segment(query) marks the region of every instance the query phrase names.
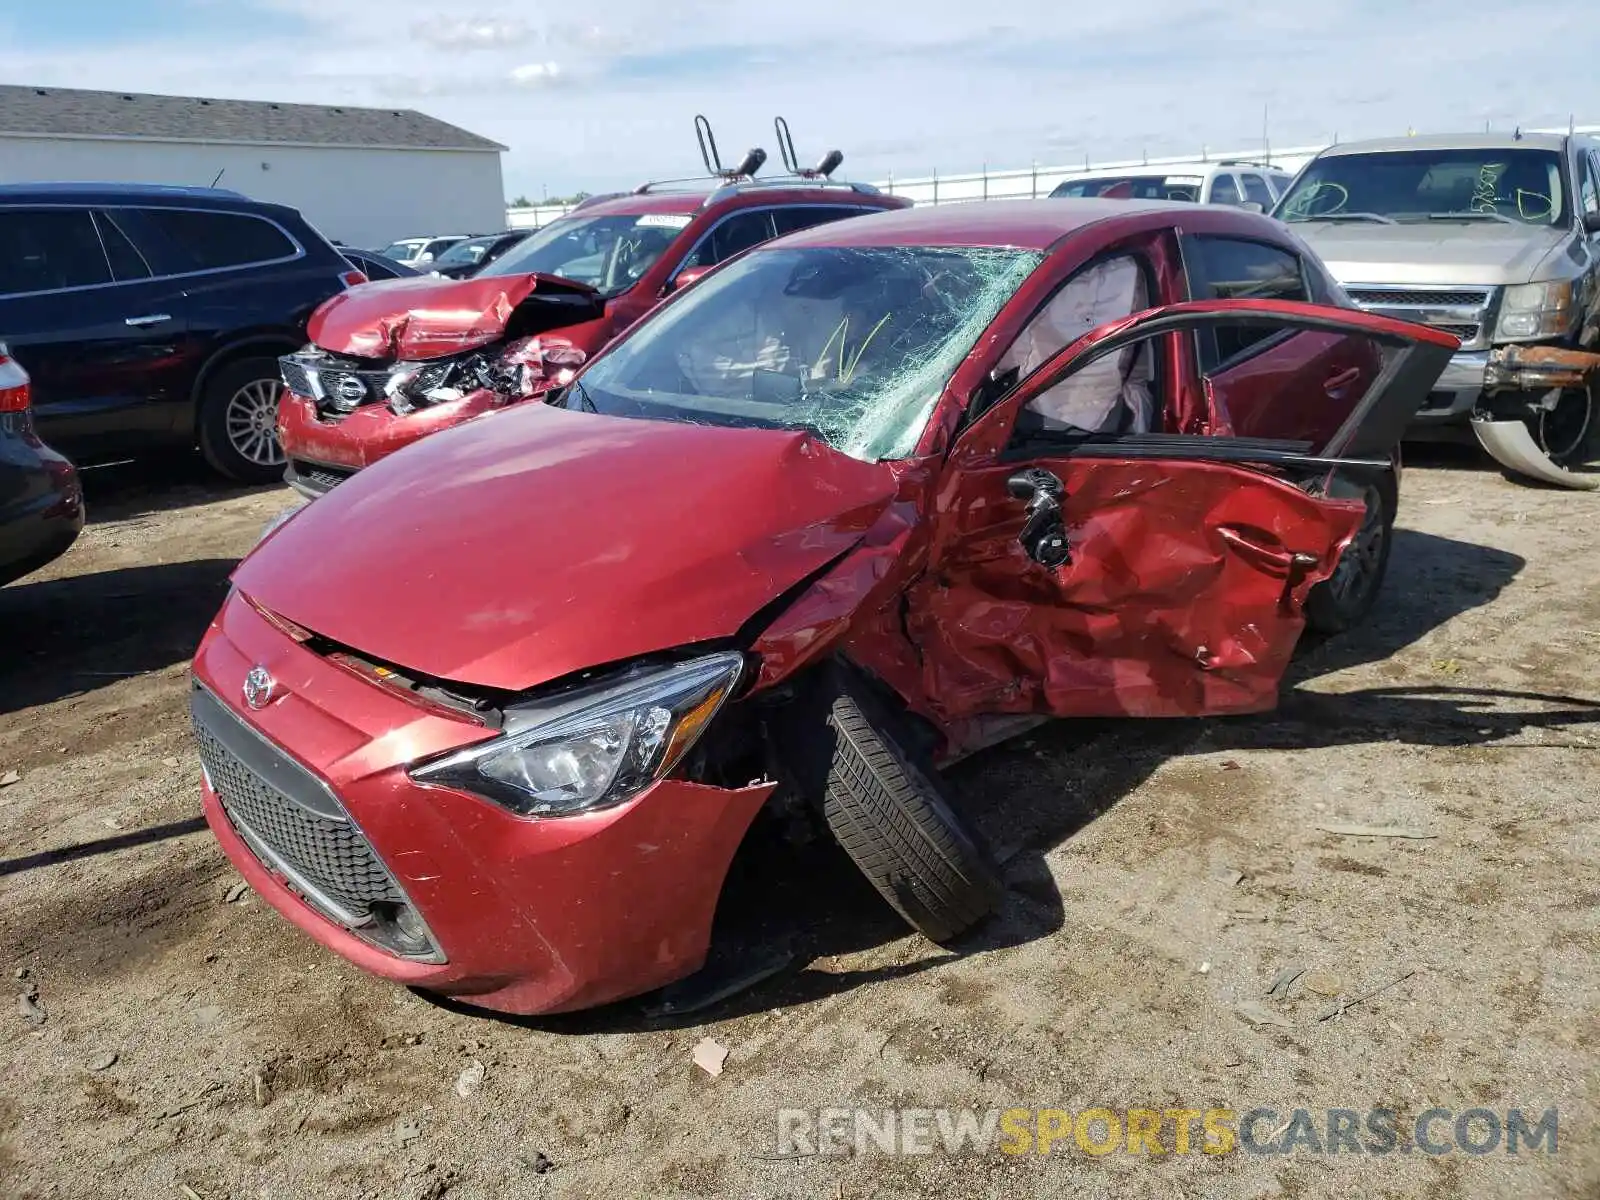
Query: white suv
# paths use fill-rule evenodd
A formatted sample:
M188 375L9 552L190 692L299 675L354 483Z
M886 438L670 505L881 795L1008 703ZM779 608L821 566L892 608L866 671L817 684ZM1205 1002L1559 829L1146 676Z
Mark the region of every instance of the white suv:
M1264 164L1239 160L1226 160L1210 166L1202 173L1187 171L1168 173L1153 169L1084 175L1063 182L1050 193L1051 198L1086 197L1181 200L1237 206L1256 205L1263 211L1270 211L1292 183L1292 176L1283 169Z

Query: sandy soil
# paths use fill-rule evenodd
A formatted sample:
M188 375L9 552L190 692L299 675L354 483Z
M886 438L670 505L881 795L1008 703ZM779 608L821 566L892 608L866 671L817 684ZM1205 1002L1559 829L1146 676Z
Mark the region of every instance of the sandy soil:
M1212 1197L1593 1197L1600 1194L1595 1108L1600 1099L1600 853L1592 773L1600 737L1600 498L1512 486L1468 455L1407 471L1400 538L1381 614L1366 628L1303 657L1275 715L1230 721L1052 726L958 766L956 785L1009 862L1005 911L954 954L911 937L827 846L800 852L754 843L735 880L738 912L769 914L760 935L797 953L788 971L696 1018L658 1018L637 1004L560 1020L505 1022L447 1009L368 977L320 950L256 898L224 901L237 878L198 821L198 767L185 730L184 667L238 556L289 498L282 489L228 493L191 473L176 484L108 473L90 479L94 523L65 560L0 592L0 771L20 774L0 795L0 980L44 1007L38 1026L8 996L0 1021L0 1193L7 1197L300 1198L1089 1196ZM1067 1142L1048 1158L961 1154L776 1157L778 1108L1011 1107L1353 1108L1561 1110L1558 1154L1091 1156ZM1329 1001L1301 985L1284 1001L1265 992L1291 962L1324 972L1349 996L1411 969L1411 977L1331 1021L1316 1020ZM1340 836L1317 829L1330 821L1409 826L1437 836L1424 840ZM694 1044L711 1035L731 1052L716 1079L690 1064ZM484 1078L464 1099L455 1085L477 1063ZM1244 1020L1239 1005L1258 1005L1282 1025Z

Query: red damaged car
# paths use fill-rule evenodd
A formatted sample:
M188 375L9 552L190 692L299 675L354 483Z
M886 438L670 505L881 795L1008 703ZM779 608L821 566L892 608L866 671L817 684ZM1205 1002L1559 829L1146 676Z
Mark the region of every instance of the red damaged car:
M842 157L835 152L813 171L800 169L780 119L779 136L791 175L754 179L766 153L757 149L736 169L719 172L708 155L706 179L646 184L630 195L593 200L527 238L467 281L426 276L356 288L317 309L308 323L309 348L280 360L286 390L280 401L278 433L288 460L286 479L301 494L314 498L401 446L487 411L536 397L570 379L575 369L661 301L719 263L760 242L814 225L909 205L910 201L830 178Z
M1394 446L1457 343L1442 332L1330 305L1333 284L1284 226L1240 210L1092 200L919 208L840 222L772 242L720 268L616 341L555 396L449 430L374 465L276 528L244 562L194 661L193 714L205 771L204 811L223 848L256 890L322 944L381 976L522 1014L575 1009L657 989L701 966L729 862L761 809L811 812L909 923L942 942L973 926L1001 897L999 872L945 793L938 766L1046 717L1226 715L1270 709L1297 638L1346 560L1358 564L1345 596L1321 603L1338 622L1358 617L1386 560Z

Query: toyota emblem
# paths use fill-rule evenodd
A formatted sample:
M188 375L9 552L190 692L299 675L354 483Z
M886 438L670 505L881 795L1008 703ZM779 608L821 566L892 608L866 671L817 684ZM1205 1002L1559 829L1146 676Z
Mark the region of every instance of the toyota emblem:
M263 666L256 665L246 675L243 686L243 694L246 704L253 710L259 710L265 707L273 698L277 682Z

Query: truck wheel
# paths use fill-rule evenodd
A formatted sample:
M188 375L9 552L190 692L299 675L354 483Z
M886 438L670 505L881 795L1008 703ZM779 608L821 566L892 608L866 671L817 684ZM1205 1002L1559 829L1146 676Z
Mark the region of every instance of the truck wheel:
M1398 497L1396 480L1390 476L1367 487L1365 495L1366 513L1361 526L1341 557L1332 576L1312 589L1306 601L1305 612L1307 628L1316 634L1329 635L1344 633L1362 622L1374 606L1386 572L1391 550Z
M1563 390L1553 409L1541 409L1527 420L1530 432L1541 450L1558 466L1571 467L1585 461L1594 419L1594 386Z
M216 370L205 384L197 417L200 449L208 464L220 473L241 483L256 484L282 480L287 460L277 437L278 402L283 389L277 360L269 357L250 357L231 362Z
M951 809L931 771L920 766L893 730L898 723L889 709L845 670L837 670L826 719L833 738L823 803L824 819L841 846L876 889L907 922L934 942L946 943L974 926L998 905L1004 891L997 864Z

